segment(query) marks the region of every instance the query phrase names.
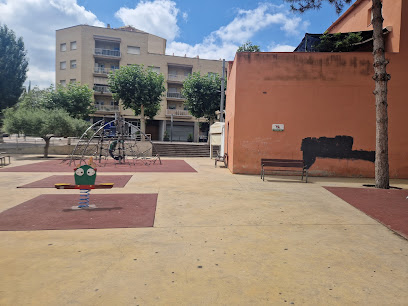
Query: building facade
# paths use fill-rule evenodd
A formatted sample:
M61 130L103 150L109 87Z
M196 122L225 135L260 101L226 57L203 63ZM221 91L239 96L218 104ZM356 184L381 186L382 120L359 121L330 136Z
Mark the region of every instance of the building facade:
M222 61L193 58L165 55L166 45L166 39L141 31L129 26L115 29L109 27L105 28L83 25L78 25L56 31L56 84L66 84L70 82L78 82L82 84L88 84L94 91L94 102L97 110L92 116L93 121L103 118L114 118L116 111L127 120L136 125L140 125L140 117L134 115L133 110L124 108L113 100L108 84L108 74L122 66L137 64L149 67L164 75L166 91L161 103L160 112L151 120L147 120L146 127L146 133L151 135L152 140L162 140L166 130L170 134L171 117L173 120L173 127L172 131L173 141L187 141L190 135L194 137L194 141L205 140L207 134L205 130L200 130L200 122L205 122L204 118L195 118L184 107L184 99L181 92L183 82L189 74L198 71L203 75L215 73L222 74Z
M363 52L327 52L237 53L234 61L229 63L225 126L227 138L225 146L228 156L228 166L232 173L244 173L259 174L261 169L260 160L264 158L304 159L311 175L361 177L374 177L376 140L376 115L374 90L375 84L372 78L374 74L372 51ZM389 153L390 177L395 178L408 178L408 122L407 118L408 106L406 95L408 63L408 0L383 0L384 28L388 28L385 35L386 57L390 61L386 71L392 76L388 84L388 111ZM328 29L329 33L364 31L372 30L371 19L371 0L358 0Z

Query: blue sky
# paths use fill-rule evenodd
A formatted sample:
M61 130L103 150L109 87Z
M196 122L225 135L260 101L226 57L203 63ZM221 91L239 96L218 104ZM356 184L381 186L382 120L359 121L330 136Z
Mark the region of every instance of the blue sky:
M55 30L79 24L118 27L130 24L141 30L163 37L167 39L167 54L185 55L193 57L198 55L202 58L232 60L238 46L249 40L261 47L261 51L283 52L293 50L303 38L305 32L312 33L323 33L338 17L334 9L330 4L323 5L322 9L301 14L291 12L288 4L281 0L258 1L244 0L203 1L185 0L146 0L142 1L124 0L0 0L0 23L6 24L24 39L29 59L29 70L28 77L34 86L47 87L54 82L55 72Z

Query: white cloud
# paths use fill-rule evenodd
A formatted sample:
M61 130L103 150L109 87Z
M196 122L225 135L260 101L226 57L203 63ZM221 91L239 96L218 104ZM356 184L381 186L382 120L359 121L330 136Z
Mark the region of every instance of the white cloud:
M272 52L293 52L296 47L294 46L283 44L278 44L272 43L272 44L268 46L267 51Z
M18 37L22 36L28 53L29 63L29 70L27 80L32 80L32 86L48 87L50 84L55 82L55 30L79 24L86 24L98 26L105 26L92 12L86 10L84 7L77 4L77 0L4 0L0 2L0 17L1 23L6 25L15 32Z
M169 0L156 0L152 1L142 1L133 9L121 7L114 15L126 25L130 25L140 30L165 38L171 41L175 39L179 34L180 30L177 24L177 17L179 13L179 9L176 6L176 2ZM187 14L183 13L181 18L187 18Z
M228 60L232 60L238 47L262 31L266 31L273 26L278 26L287 36L298 36L303 33L299 32L305 30L310 24L306 21L304 23L300 17L291 16L283 5L278 6L267 3L261 3L255 9L249 10L238 10L237 15L230 23L209 34L202 42L194 45L173 41L167 44L167 54L172 54L180 56L187 56L194 57L198 55L202 58L215 59L224 58ZM282 52L293 51L296 47L280 44L273 44L265 51Z

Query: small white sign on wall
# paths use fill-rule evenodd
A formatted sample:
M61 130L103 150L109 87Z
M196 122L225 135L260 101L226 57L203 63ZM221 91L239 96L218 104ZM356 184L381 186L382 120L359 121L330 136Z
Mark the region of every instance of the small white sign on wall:
M284 131L284 124L272 124L272 131Z

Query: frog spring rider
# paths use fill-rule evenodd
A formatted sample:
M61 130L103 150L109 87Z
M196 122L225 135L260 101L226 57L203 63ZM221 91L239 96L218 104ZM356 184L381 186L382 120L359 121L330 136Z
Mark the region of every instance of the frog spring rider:
M93 189L109 189L113 187L114 183L102 183L95 186L96 174L97 169L90 165L94 165L93 161L91 157L88 165L84 165L80 167L74 169L75 185L67 184L63 183L55 184L55 188L60 189L80 189L80 194L79 205L75 208L80 209L96 208L95 205L89 205L90 191Z

